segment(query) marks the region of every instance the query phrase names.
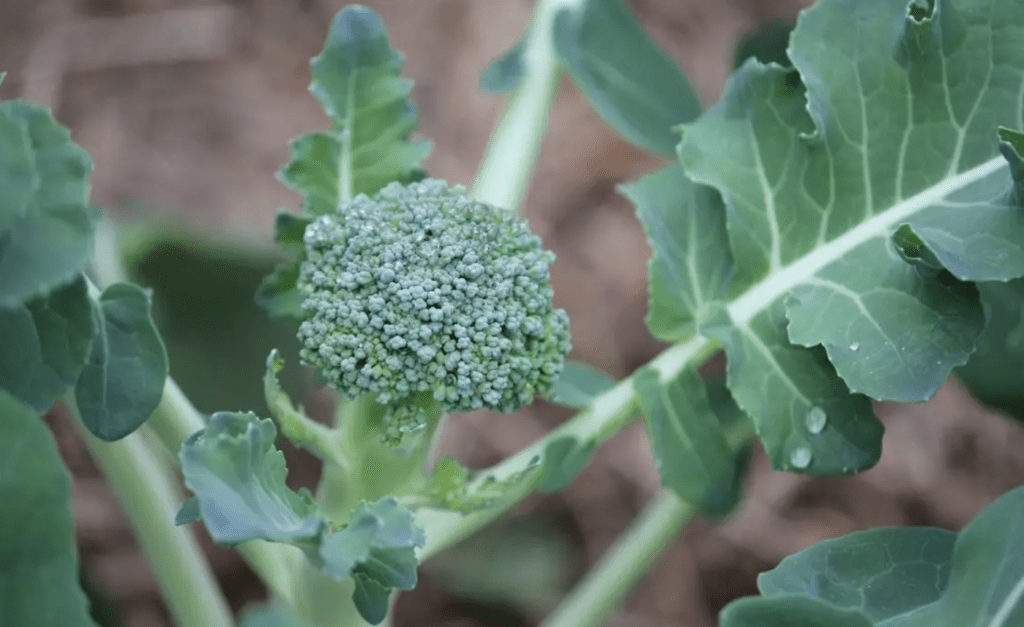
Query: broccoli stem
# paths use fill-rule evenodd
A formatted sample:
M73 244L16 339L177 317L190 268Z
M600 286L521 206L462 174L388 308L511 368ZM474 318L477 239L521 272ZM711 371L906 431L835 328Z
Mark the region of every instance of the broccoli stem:
M190 530L176 527L173 522L177 506L175 496L179 491L139 434L134 433L116 442L104 442L92 435L80 420L73 392L65 395L63 404L82 440L105 476L131 523L137 539L147 557L164 598L176 624L182 627L231 627L233 623L231 611L212 571Z
M506 479L527 466L530 460L537 456L542 456L547 444L554 439L565 436L573 436L582 441L604 442L631 422L636 413L638 402L631 378L626 378L609 390L597 397L591 405L541 439L528 446L515 455L480 473L480 477L493 477L499 481ZM422 509L417 512L417 523L426 530L427 543L421 554L421 561L451 546L472 534L527 496L534 486L529 482L523 482L515 492L493 507L468 514L432 509ZM660 373L662 381L669 381L690 364L698 366L704 363L720 349L719 343L697 336L686 341L675 344L654 358L647 365Z
M541 625L541 627L598 627L632 591L638 581L655 563L664 551L698 512L697 507L680 499L673 491L662 490L647 506L593 568L589 570L573 590ZM725 433L732 450L740 450L754 435L753 423L746 419L738 422Z

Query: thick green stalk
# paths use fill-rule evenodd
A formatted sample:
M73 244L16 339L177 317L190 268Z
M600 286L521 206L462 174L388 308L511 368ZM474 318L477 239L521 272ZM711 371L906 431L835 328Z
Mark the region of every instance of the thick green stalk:
M668 490L662 490L640 515L631 527L619 538L598 564L588 572L574 590L547 620L542 623L542 627L597 627L628 595L641 576L646 573L680 531L695 516L696 508Z
M602 443L626 426L635 416L638 401L631 378L626 378L594 400L589 407L515 455L480 473L480 482L491 476L501 481L523 470L535 457L542 456L547 444L554 439L564 436L572 436L582 441L594 441ZM456 512L424 508L416 512L417 521L426 531L427 545L421 553L421 561L449 547L474 533L528 495L534 486L526 481L515 492L493 507L466 515ZM648 365L660 373L662 381L670 381L688 364L699 365L708 360L719 348L718 344L702 337L695 337L690 340L673 345L653 359Z
M647 573L664 551L697 513L697 507L680 499L676 494L668 490L662 490L600 560L584 577L551 615L542 623L542 627L598 627L628 595L642 576ZM753 424L745 418L725 433L731 448L739 451L754 434Z
M523 54L524 76L521 83L510 96L498 125L493 133L473 187L473 195L476 199L517 213L529 187L543 140L547 132L551 108L554 102L559 71L553 40L554 20L560 9L581 4L583 0L539 0Z
M104 442L94 437L81 422L73 396L70 392L65 398L65 404L81 437L115 493L132 525L136 537L146 556L177 627L231 627L233 623L231 612L217 582L196 541L187 529L175 526L173 521L177 508L176 498L177 488L168 478L138 432L115 442Z
M198 412L171 377L165 380L164 392L160 403L146 424L155 434L175 461L182 444L189 435L205 427L205 418ZM281 547L259 540L255 540L235 547L251 567L278 598L289 600L291 595L290 575L281 552ZM115 232L108 220L100 220L97 225L95 249L91 266L99 286L87 278L90 294L96 299L101 292L100 286L126 280L126 275L121 264ZM171 482L174 486L172 494L178 494L177 482ZM150 456L156 453L141 443ZM175 509L168 520L173 521ZM128 507L122 499L122 506ZM129 469L125 472L135 472Z

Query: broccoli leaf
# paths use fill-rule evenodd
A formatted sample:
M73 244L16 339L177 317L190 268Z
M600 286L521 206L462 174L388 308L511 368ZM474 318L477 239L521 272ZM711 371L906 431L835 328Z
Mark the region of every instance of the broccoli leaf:
M86 596L79 585L79 568L70 503L70 478L47 426L33 411L5 392L0 391L0 457L3 461L3 471L0 475L0 497L3 503L4 533L0 534L0 605L4 627L93 627Z
M587 364L570 360L565 362L562 372L546 400L555 404L582 409L587 407L593 402L594 398L614 387L615 381L603 373Z
M598 443L594 440L581 441L572 436L562 436L550 440L544 450L541 480L539 490L543 492L556 492L562 490L572 482L589 463Z
M512 473L500 481L491 476L475 477L459 462L452 458L444 458L438 461L426 491L435 506L463 513L467 513L492 507L503 500L512 498L516 495L528 493L533 484L529 479L534 476L534 471L543 468L539 458L534 459L522 470Z
M310 627L308 622L301 618L288 606L279 603L246 610L240 618L240 627Z
M701 106L688 80L679 68L649 37L622 0L587 0L560 9L554 20L554 46L560 59L600 116L634 145L657 154L674 156L679 137L676 126L695 118L701 113Z
M264 380L264 397L272 416L281 430L282 434L294 444L304 448L321 459L331 461L340 466L346 465L333 441L333 436L328 428L309 418L300 408L295 406L280 385L277 376L283 367L284 363L277 350L273 349L267 359Z
M757 581L763 598L734 602L723 611L723 625L741 625L745 622L730 623L725 617L760 609L763 617L797 618L792 606L803 604L821 605L859 616L857 624L891 627L951 627L963 625L1002 627L1020 624L1024 616L1024 562L1018 558L1024 548L1024 488L1016 488L987 508L958 534L934 528L879 528L828 540L786 558L777 568L761 575ZM765 620L757 625L789 624Z
M528 31L514 46L488 64L481 74L480 79L480 90L486 93L498 93L516 89L526 74L526 66L524 55L529 37Z
M0 387L31 406L37 412L45 412L55 400L75 383L89 354L94 331L93 311L84 279L80 279L42 296L10 309L0 309Z
M211 416L207 427L191 435L184 443L179 453L185 484L199 500L199 511L212 539L223 544L235 544L258 538L272 541L297 543L315 541L325 522L308 490L292 491L285 484L286 469L284 455L274 447L276 430L271 420L258 418L252 413L217 412Z
M663 382L658 372L651 368L643 368L633 376L633 381L645 419L656 463L663 485L672 490L684 500L714 515L724 514L733 507L738 497L739 456L731 449L719 419L713 411L705 387L696 371L686 368L670 381Z
M405 59L391 47L383 21L367 7L352 5L339 12L333 21L322 53L312 60L312 81L310 89L332 121L331 131L305 135L292 142L292 159L280 171L282 182L303 194L303 210L312 216L335 212L341 202L361 193L371 195L392 181L409 182L423 178L418 165L429 154L431 147L428 141L408 141L417 124L416 110L408 97L413 82L398 76Z
M294 260L278 266L271 274L264 278L256 294L256 301L273 317L287 317L300 318L302 314L301 307L303 296L296 288L300 272L300 266L305 257L304 233L312 218L282 212L277 215L275 223L275 240Z
M810 595L845 609L858 610L876 622L898 616L935 601L941 596L948 584L956 533L938 528L876 528L821 542L786 558L773 570L763 573L758 578L758 589L767 597L786 595ZM818 585L818 575L827 572L827 585Z
M1006 412L1024 421L1024 279L1006 282L986 282L978 285L988 320L986 328L977 341L977 349L966 365L957 370L956 374L969 388L974 396L986 404Z
M41 106L18 101L0 102L0 153L2 157L3 178L0 182L0 308L12 307L74 280L91 250L94 227L94 215L87 203L89 187L87 178L93 164L87 154L71 140L67 130L55 122L48 110Z
M652 308L674 312L676 340L687 340L688 320L696 321L695 351L709 337L724 343L727 349L729 386L739 406L752 417L776 468L818 473L852 472L876 461L882 432L867 399L917 401L929 398L953 368L966 362L985 323L975 281L1003 280L1024 274L1024 221L1020 221L1021 138L1000 126L1024 127L1019 97L1024 76L1024 51L1016 44L1024 19L1024 5L1012 0L964 0L955 9L936 3L931 12L907 11L906 2L822 0L802 14L791 36L792 70L748 61L730 81L720 102L686 129L678 153L687 176L720 192L733 266L733 283L721 294L697 292L694 281L652 282ZM652 237L654 252L679 270L694 271L686 238L678 237L673 245ZM693 238L720 237L720 223ZM717 300L710 317L693 305ZM649 234L658 226L647 217Z
M118 440L133 432L147 420L160 402L168 372L168 359L163 342L150 314L151 297L149 292L130 283L119 283L106 287L96 305L96 334L88 361L76 384L75 397L83 422L94 435L105 441Z
M373 503L361 502L353 512L346 527L328 535L320 542L319 555L323 561L322 569L340 580L352 575L357 583L353 598L357 608L366 620L373 625L382 621L387 609L387 599L392 589L410 589L415 586L418 562L414 550L425 545L424 531L414 523L412 513L401 507L393 497L385 497Z
M803 597L782 597L770 600L754 597L748 597L733 602L722 611L720 618L720 627L872 627L872 623L860 613L841 609L813 598Z

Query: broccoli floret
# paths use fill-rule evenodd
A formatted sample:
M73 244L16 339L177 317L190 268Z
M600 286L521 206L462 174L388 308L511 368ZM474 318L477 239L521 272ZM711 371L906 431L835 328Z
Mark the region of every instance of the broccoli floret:
M391 183L372 198L362 195L310 223L305 233L306 257L297 283L303 294L304 319L298 331L303 361L314 366L347 399L373 393L380 404L401 407L418 394L431 393L445 411L456 412L486 408L511 413L550 389L561 372L570 344L567 314L553 307L548 271L555 255L542 249L539 238L530 232L525 221L506 211L472 200L462 186L449 187L444 181L427 180L407 185Z

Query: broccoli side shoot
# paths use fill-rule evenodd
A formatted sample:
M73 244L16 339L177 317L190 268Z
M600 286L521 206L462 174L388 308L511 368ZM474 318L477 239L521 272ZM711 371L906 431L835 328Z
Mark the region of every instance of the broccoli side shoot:
M311 223L304 234L307 254L297 283L303 295L304 320L298 330L303 361L314 366L347 399L372 393L383 406L409 405L418 393L431 393L445 411L458 412L485 408L510 413L548 391L559 376L571 345L566 312L553 308L548 272L555 255L542 249L539 238L530 232L526 222L508 212L471 199L462 186L448 187L444 181L427 180L407 185L393 183L371 198L363 195Z

